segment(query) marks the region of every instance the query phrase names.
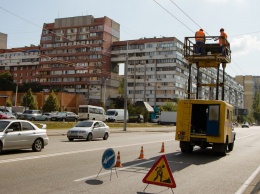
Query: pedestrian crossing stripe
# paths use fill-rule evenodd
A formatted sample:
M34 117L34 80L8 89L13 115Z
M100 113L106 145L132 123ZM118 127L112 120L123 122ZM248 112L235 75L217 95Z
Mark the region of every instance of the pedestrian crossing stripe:
M176 186L173 176L166 158L164 154L163 156L160 157L152 167L143 179L143 183L152 184L160 186L170 187L171 188L175 188Z

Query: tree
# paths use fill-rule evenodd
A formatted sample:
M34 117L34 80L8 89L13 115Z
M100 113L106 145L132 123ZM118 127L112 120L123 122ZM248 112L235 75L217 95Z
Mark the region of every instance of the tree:
M31 89L29 89L26 94L24 94L22 98L21 105L29 108L30 109L38 109L38 104L36 100L35 100L33 95Z
M0 91L9 91L11 88L11 90L15 89L15 84L13 82L13 78L10 72L4 71L5 72L1 72L0 75Z
M53 90L52 90L50 94L44 104L42 108L43 112L46 112L59 111L60 108L59 104L58 99Z
M12 107L12 101L8 98L6 102L6 107Z
M119 84L118 93L123 95L124 93L124 78L122 78L119 80Z
M159 107L160 111L177 111L177 104L172 102L166 101L168 102L164 103L166 104Z
M260 121L260 93L258 92L256 92L254 98L252 106L252 110L254 119L258 122Z

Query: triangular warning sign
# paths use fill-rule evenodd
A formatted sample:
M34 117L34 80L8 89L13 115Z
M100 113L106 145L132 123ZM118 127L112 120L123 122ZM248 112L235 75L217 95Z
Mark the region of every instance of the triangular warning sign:
M169 187L171 188L175 188L176 186L175 182L173 178L172 173L169 166L166 158L164 154L163 156L160 157L152 167L150 170L143 179L143 183L152 184L156 185Z

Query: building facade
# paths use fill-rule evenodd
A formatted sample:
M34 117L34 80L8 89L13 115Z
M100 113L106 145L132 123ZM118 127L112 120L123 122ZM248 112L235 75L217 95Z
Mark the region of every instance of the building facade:
M114 41L118 41L120 37L120 25L107 17L99 18L95 18L91 15L75 17L55 19L54 23L43 24L43 28L40 43L41 47L40 62L40 67L38 79L43 86L55 88L60 88L69 92L84 94L90 103L100 101L105 101L109 92L116 92L119 84L119 76L118 78L119 67L112 65L110 60L111 52L111 46Z
M125 77L125 81L127 82L127 96L132 102L141 101L145 101L154 107L162 105L167 101L174 101L177 99L182 99L187 98L188 74L188 66L187 62L183 57L183 43L174 37L165 37L163 38L146 38L138 40L120 41L113 43L111 61L116 64L119 63L126 63L125 65L127 69ZM229 75L225 74L226 78L225 93L225 100L234 106L243 107L243 87L239 84ZM205 82L210 83L216 81L217 69L207 69L205 68L199 72L201 75L201 83ZM199 99L210 99L217 94L214 89L210 89L207 87L201 87L199 94ZM192 79L193 85L192 91L195 99L195 94L197 71L195 63L192 67ZM220 77L224 72L220 69ZM220 89L219 96L221 93Z
M235 77L235 80L242 85L243 85L244 89L244 108L248 110L248 113L252 113L252 107L254 99L254 97L255 93L260 91L260 76L256 76L248 75L245 76L239 75Z

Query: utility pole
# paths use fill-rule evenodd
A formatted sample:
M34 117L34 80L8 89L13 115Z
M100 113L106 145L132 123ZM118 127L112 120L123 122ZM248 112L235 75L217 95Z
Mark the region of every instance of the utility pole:
M123 131L124 131L128 130L126 129L127 121L127 78L128 62L128 42L127 40L126 51L126 60L124 70L124 79L125 77L124 82L124 126Z

